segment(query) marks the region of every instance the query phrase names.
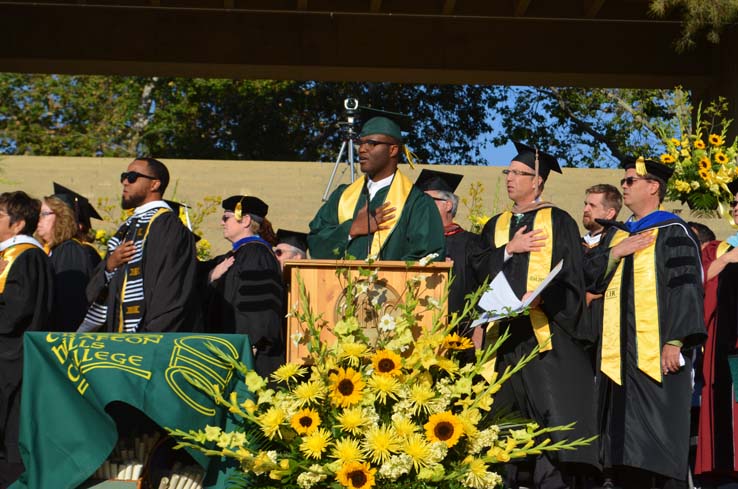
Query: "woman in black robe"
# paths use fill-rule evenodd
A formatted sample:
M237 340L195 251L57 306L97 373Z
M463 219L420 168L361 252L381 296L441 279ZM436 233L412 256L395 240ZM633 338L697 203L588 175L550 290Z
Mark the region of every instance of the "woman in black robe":
M50 327L56 331L76 331L83 319L89 306L85 293L86 287L95 265L86 247L75 238L78 227L72 202L68 202L63 193L43 198L37 230L35 236L43 245L49 256L54 273L54 300Z

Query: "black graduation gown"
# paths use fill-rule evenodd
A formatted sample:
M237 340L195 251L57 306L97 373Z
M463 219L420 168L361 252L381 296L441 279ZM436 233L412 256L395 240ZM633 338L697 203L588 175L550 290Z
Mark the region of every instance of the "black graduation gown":
M618 386L605 375L601 375L599 417L603 463L606 467L621 466L633 467L653 472L672 479L687 480L690 416L692 393L691 356L688 351L683 353L685 365L680 371L663 376L661 382L657 382L638 369L634 308L634 296L640 292L633 280L633 255L624 258L621 288L621 353L622 385ZM655 248L655 259L660 342L661 348L668 341L681 340L686 350L703 342L706 337L703 316L703 293L699 246L688 230L687 223L676 217L649 228L659 227ZM597 264L602 273L596 291L604 292L615 271L605 274L609 253L600 253ZM609 246L609 241L600 245L605 251Z
M452 271L454 280L450 288L448 302L449 312L462 312L465 302L464 296L472 292L477 288L474 275L467 265L469 251L474 243L479 240L479 235L463 230L459 232L452 234L446 236L446 257L453 261Z
M604 230L599 243L591 248L585 245L582 239L583 261L583 270L586 290L592 293L596 293L597 284L599 280L597 264L600 260L599 256L603 254L607 256L607 247L602 244L610 241L611 235L615 232L615 228L609 227ZM590 328L590 333L594 343L599 342L599 338L602 326L602 319L604 308L604 299L601 297L592 300L587 309L588 321ZM596 355L595 348L592 348L592 356Z
M7 276L5 287L0 296L0 462L21 463L18 445L20 390L23 365L23 332L28 331L42 331L47 330L52 306L53 282L52 270L46 255L40 248L34 247L21 253L12 264Z
M54 331L76 331L84 318L89 305L86 295L86 288L95 266L86 247L75 240L70 239L53 248L49 257L54 273L54 302L50 327Z
M258 241L251 241L241 246L236 250L220 256L203 264L202 276L206 281L207 272L228 257L235 256L235 262L220 279L210 284L207 295L206 330L213 333L248 334L255 353L254 362L256 372L265 378L285 362L286 345L283 324L283 285L281 268L270 247Z
M138 331L143 333L152 332L177 332L200 331L202 323L201 310L197 286L197 262L194 235L182 223L175 213L167 212L156 218L150 225L149 232L143 251L144 304L143 315ZM119 320L116 313L120 306L120 295L125 275L125 267L120 267L106 285L104 259L95 269L87 288L87 297L90 302L102 299L108 307L105 331L115 332L119 330Z
M78 241L83 247L85 251L88 255L94 267L98 265L101 262L102 258L96 247L91 243L82 241Z
M563 267L555 279L542 293L541 307L549 320L552 350L540 354L503 385L495 400L495 409L510 407L543 426L561 425L577 422L572 431L550 433L554 441L597 435L595 416L594 373L591 362L581 344L591 341L586 322L580 239L577 224L568 214L553 206L552 211L553 248L552 261L554 265L564 258ZM477 279L480 283L487 278L491 279L502 270L516 295L521 298L526 291L528 272L529 253L514 254L504 262L504 247L494 247L494 233L498 215L487 223L481 235L483 250L474 254L470 261ZM500 372L526 355L538 344L528 316L520 316L500 324L500 332L509 327L511 335L498 352L496 369ZM583 463L598 467L598 449L596 443L575 450L547 453L547 457L562 462ZM537 210L525 213L517 223L511 222L509 238L513 237L520 227L532 228Z

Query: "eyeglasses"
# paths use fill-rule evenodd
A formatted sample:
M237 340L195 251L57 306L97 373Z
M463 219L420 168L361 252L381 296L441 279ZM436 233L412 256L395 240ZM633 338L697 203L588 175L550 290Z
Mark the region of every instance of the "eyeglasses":
M440 201L444 202L448 201L448 199L436 197L432 197L432 199L436 201Z
M120 182L122 183L126 180L131 184L135 183L139 177L154 180L158 180L158 178L133 171L123 172L120 177Z
M56 214L55 213L54 211L41 211L40 213L40 217L46 217L52 215Z
M729 203L730 208L736 208L734 207L738 206L738 201L734 200Z
M630 176L632 177L627 177L620 180L621 187L622 186L632 186L635 181L644 180L652 180L651 178L641 177L634 177Z
M273 251L274 255L278 257L282 256L282 255L284 252L284 250L278 248L274 248Z
M534 177L536 173L532 173L518 170L510 169L506 169L501 172L505 175L507 175L511 174L517 176L529 176Z
M370 149L374 148L378 145L393 145L396 143L375 140L371 139L354 139L354 143L357 147L361 147L363 145L368 145Z
M234 217L234 215L232 214L223 214L221 218L222 222L225 223L232 217Z

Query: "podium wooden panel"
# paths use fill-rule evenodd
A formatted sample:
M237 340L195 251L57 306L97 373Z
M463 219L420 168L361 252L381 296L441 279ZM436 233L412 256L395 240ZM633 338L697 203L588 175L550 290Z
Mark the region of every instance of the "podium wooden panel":
M316 315L321 314L323 326L320 335L321 340L330 344L336 340L331 328L340 318L340 309L345 299L345 285L336 274L338 268L349 269L349 276L354 280L366 280L360 277L359 269L377 270L377 280L372 284L367 284L367 292L359 295L359 320L364 326L364 331L370 338L375 334L379 318L387 313L392 314L399 299L404 297L407 280L416 277L420 279L419 296L421 300L416 310L419 324L424 327L432 325L433 311L428 310L426 300L430 298L437 300L441 305L443 314L447 313L447 304L441 302L452 264L445 262L435 262L425 266L416 265L408 266L404 261L382 261L369 264L360 260L343 261L329 260L299 260L286 262L284 269L288 309L293 308L299 301L299 291L298 274L304 283L308 298L308 304ZM307 353L307 347L302 344L296 346L292 340L293 334L299 332L308 334L296 318L290 317L287 323L287 340L286 357L288 362L297 363L304 363ZM369 304L370 295L380 304L379 311L375 311ZM302 303L300 307L304 310L306 306Z

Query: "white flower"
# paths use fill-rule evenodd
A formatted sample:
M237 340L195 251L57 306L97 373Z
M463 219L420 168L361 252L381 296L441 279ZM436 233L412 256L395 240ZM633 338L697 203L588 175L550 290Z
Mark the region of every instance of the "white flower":
M432 261L439 256L438 253L431 253L424 257L419 260L419 265L422 266L426 266Z
M304 333L297 331L299 332L296 332L291 335L291 339L295 347L299 346L304 337Z
M394 317L389 314L385 314L380 318L378 328L382 331L388 332L395 330L396 323Z

